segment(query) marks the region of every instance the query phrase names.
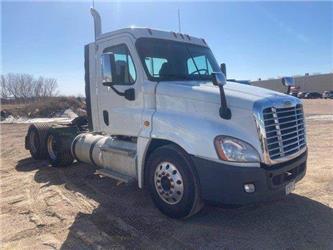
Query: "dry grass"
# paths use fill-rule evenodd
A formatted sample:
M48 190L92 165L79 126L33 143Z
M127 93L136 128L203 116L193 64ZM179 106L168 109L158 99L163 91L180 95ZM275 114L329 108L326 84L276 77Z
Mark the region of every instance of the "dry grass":
M75 97L47 97L49 98L44 98L38 101L27 104L7 104L1 106L1 110L5 110L14 116L29 117L33 118L38 117L52 117L58 113L62 113L65 109L71 108L75 112L78 108L85 109L85 103L81 100Z

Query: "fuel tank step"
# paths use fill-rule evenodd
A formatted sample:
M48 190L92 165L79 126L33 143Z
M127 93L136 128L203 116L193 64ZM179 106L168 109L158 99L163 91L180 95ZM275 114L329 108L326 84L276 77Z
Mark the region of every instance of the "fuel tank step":
M107 145L105 146L100 148L101 150L102 151L107 152L111 152L120 154L125 155L130 157L134 157L136 154L136 150L130 148L120 147L116 145ZM134 146L136 146L135 143Z
M131 177L111 170L109 169L105 169L105 168L103 169L99 169L94 173L101 175L112 178L113 179L126 183L129 183L135 180Z

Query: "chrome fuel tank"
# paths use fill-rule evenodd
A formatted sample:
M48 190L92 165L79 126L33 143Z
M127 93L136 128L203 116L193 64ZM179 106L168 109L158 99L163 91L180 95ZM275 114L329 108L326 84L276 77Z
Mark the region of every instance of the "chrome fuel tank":
M137 177L136 162L136 143L129 141L120 140L116 138L109 136L105 136L97 134L89 133L84 133L78 135L73 141L71 148L73 156L79 161L97 166L109 169L116 172L132 177Z

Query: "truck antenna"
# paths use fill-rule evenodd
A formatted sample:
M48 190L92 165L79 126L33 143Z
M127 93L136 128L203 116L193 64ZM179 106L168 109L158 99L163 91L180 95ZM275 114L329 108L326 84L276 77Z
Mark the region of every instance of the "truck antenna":
M180 14L180 10L178 7L178 25L179 33L181 33L181 19Z
M94 22L94 26L95 40L96 42L97 37L101 35L102 31L101 20L101 18L97 10L92 7L93 8L90 8L91 15L93 16Z

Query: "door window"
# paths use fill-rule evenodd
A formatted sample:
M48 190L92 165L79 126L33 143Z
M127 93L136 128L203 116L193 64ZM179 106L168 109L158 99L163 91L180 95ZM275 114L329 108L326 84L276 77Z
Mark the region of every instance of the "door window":
M136 72L134 64L132 58L128 49L126 45L125 44L114 46L104 49L101 62L102 64L102 73L103 79L117 84L118 85L129 85L133 84L136 80Z

